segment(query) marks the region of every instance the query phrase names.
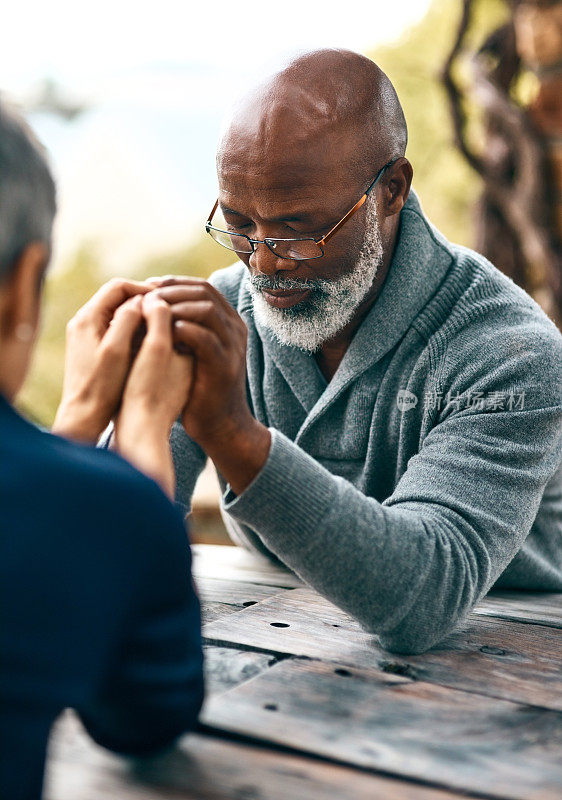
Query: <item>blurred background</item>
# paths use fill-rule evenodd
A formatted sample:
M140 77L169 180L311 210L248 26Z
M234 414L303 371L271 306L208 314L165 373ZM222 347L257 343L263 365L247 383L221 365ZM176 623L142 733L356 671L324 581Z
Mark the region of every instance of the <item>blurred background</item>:
M223 117L234 98L293 54L320 47L334 46L355 49L373 58L392 79L404 107L410 136L407 155L414 167L414 186L430 219L452 240L479 250L535 298L558 326L562 318L562 290L560 248L562 220L562 2L553 0L348 0L335 16L325 7L288 0L281 6L248 0L242 6L217 0L212 5L161 0L157 7L107 0L85 5L62 0L40 5L24 0L3 15L0 55L0 92L20 107L48 150L58 186L59 204L52 269L47 283L42 332L31 373L18 402L26 416L45 426L51 425L61 392L65 325L74 312L108 278L117 274L140 278L169 273L205 276L234 260L205 234L202 227L216 196L214 153ZM217 484L208 466L197 487L192 524L194 540L227 542L218 513Z

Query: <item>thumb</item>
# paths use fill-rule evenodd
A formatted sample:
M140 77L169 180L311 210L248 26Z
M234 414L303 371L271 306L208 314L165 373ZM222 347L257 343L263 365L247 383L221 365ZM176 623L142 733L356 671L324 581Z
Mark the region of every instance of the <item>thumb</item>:
M164 341L171 344L172 320L172 315L170 307L156 292L152 292L141 298L142 304L142 312L147 324L147 337L154 342Z
M146 322L147 331L138 356L142 361L166 358L172 349L172 314L170 306L155 293L150 293L141 298L142 308L142 314Z
M125 350L130 348L134 334L142 320L142 295L137 295L121 304L115 312L103 340L106 345Z

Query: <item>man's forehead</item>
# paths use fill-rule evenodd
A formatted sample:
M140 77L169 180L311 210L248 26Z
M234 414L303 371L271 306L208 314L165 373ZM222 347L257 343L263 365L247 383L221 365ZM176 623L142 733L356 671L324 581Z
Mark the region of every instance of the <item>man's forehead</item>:
M251 139L238 139L230 146L226 141L217 162L218 183L223 188L231 190L234 185L248 186L254 191L266 191L270 189L293 191L301 186L314 187L328 190L330 185L339 183L345 175L350 179L360 158L361 142L351 136L325 136L297 142L289 140L284 144L282 140L255 142Z
M321 216L329 206L331 193L326 193L318 183L307 184L302 182L286 184L280 182L273 184L264 184L255 187L248 183L234 183L221 186L219 190L219 202L224 213L251 217L258 216L270 222L293 219L299 219L304 222L314 220Z
M253 164L243 164L234 162L219 172L219 198L222 208L244 214L253 208L259 209L259 214L265 218L312 215L326 207L326 203L334 204L342 193L342 185L349 184L350 180L344 169L336 168L330 169L330 165L321 159L318 163L283 160L271 163L264 163L260 158Z
M333 171L333 167L338 165L332 163L332 159L324 153L319 153L317 158L299 157L296 153L288 154L278 157L274 154L268 154L265 150L258 153L249 151L243 158L235 158L222 161L218 169L219 186L227 188L234 185L249 186L255 191L266 190L270 187L293 189L301 185L322 185Z
M218 152L217 165L219 174L234 171L259 173L284 171L288 176L308 173L324 169L334 170L335 166L353 155L361 143L362 121L354 117L338 115L334 103L328 103L325 97L311 90L296 86L291 82L283 82L282 87L277 86L274 92L270 86L262 92L255 92L238 105L221 141Z

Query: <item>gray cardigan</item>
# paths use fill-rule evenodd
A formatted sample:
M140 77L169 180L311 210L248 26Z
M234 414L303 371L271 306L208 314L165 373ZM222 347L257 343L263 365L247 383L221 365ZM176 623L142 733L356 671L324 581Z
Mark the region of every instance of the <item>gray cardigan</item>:
M270 429L273 443L266 464L248 488L238 497L226 485L222 505L231 536L240 544L279 560L378 637L385 648L399 652L423 652L450 632L492 586L562 591L562 336L531 297L476 252L450 243L427 221L413 192L403 210L395 255L381 293L353 339L333 379L327 384L312 355L278 343L254 318L243 264L215 272L211 280L238 311L248 326L247 382L249 403L256 418ZM178 501L188 508L196 479L205 462L204 452L176 425L171 435L178 480Z

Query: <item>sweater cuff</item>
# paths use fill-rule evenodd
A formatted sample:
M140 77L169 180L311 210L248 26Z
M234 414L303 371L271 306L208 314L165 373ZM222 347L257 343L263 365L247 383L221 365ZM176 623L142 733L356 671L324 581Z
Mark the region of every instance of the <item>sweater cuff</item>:
M302 533L316 529L319 523L330 510L334 497L334 481L338 479L275 428L269 428L271 435L271 445L267 460L258 474L241 495L235 495L228 486L222 500L223 509L236 520L247 525L260 534L277 539L281 529L284 545L288 547L302 539Z

